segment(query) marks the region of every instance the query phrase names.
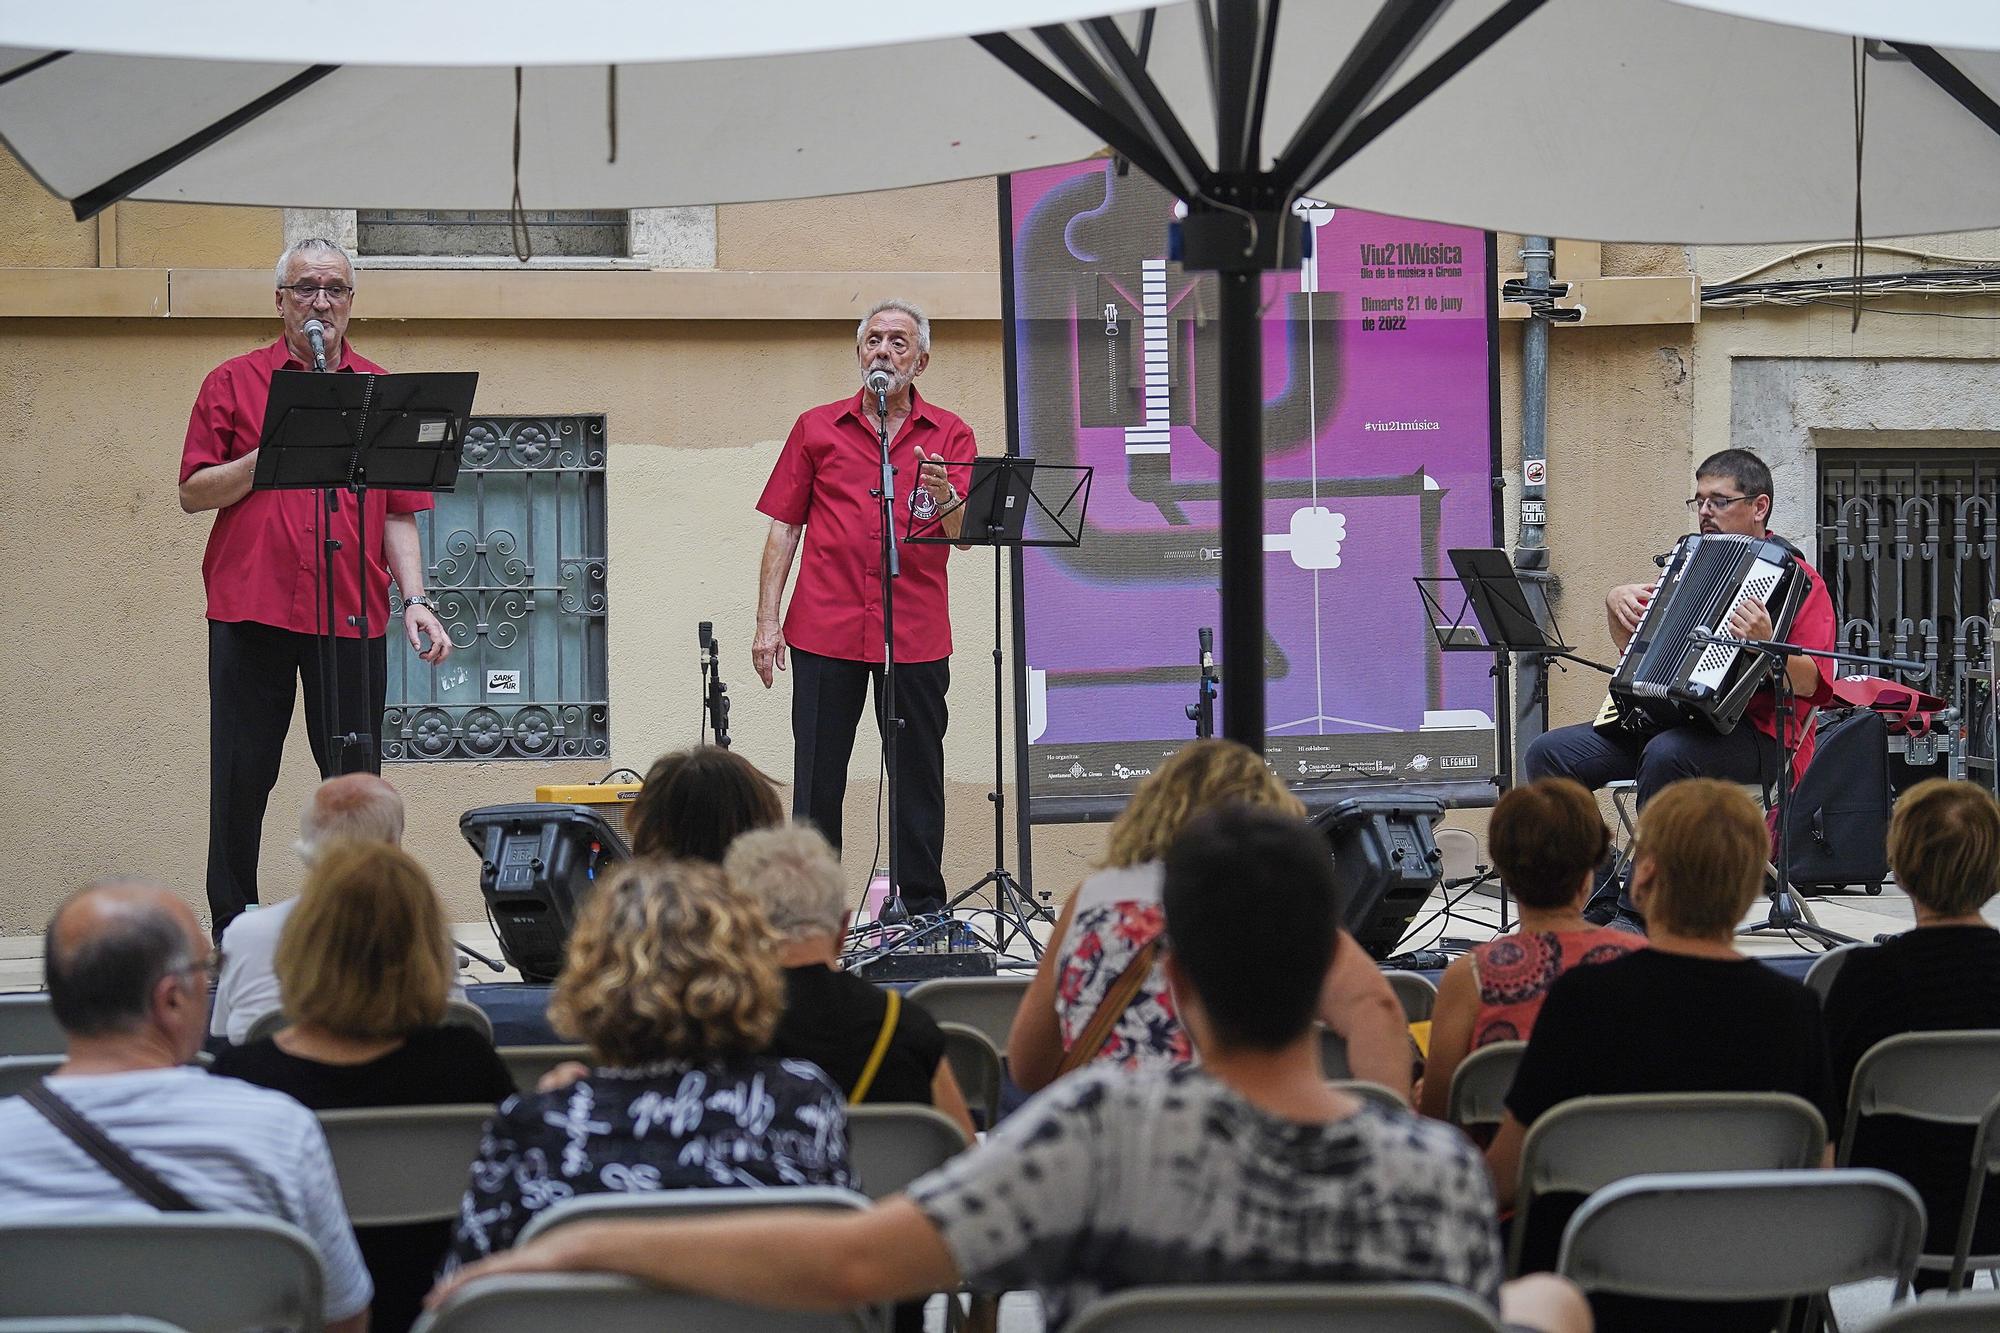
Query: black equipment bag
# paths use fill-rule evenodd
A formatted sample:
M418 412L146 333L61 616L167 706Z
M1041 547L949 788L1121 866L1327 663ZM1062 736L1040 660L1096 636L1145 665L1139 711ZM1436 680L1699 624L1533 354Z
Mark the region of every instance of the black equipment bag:
M1813 762L1798 782L1788 804L1788 878L1795 887L1834 888L1858 885L1877 890L1888 875L1886 843L1891 803L1886 719L1870 709L1856 709L1843 714L1822 713Z

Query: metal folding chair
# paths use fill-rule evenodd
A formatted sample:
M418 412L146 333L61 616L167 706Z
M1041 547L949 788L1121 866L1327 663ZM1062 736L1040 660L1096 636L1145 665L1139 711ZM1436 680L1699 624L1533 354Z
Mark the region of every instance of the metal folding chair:
M1448 1116L1451 1122L1467 1129L1485 1126L1498 1126L1504 1118L1506 1093L1510 1090L1526 1046L1524 1040L1490 1043L1471 1052L1455 1069L1449 1091Z
M987 1036L996 1050L1005 1053L1014 1016L1031 979L1025 976L996 976L990 977L939 978L922 982L907 991L906 1000L922 1007L937 1021L959 1023L975 1028Z
M581 1221L650 1218L683 1218L720 1213L792 1208L865 1211L871 1200L858 1193L826 1185L767 1189L703 1188L591 1194L581 1195L536 1214L521 1231L516 1243L523 1244L554 1228Z
M581 1044L546 1044L542 1045L512 1045L496 1047L496 1053L507 1068L517 1088L524 1093L533 1093L540 1079L557 1065L571 1060L588 1065L591 1061L588 1047Z
M930 1106L864 1103L847 1109L849 1157L863 1191L874 1200L900 1192L912 1181L943 1164L969 1145L961 1126Z
M875 1333L875 1322L861 1313L825 1314L756 1310L703 1297L664 1291L628 1279L578 1274L490 1276L468 1284L414 1326L425 1333L549 1333L551 1329L588 1328L593 1333L779 1333Z
M493 1106L476 1104L327 1110L318 1113L352 1224L358 1227L391 1226L457 1218L484 1127L494 1113Z
M1326 1333L1330 1330L1366 1330L1370 1333L1496 1333L1500 1328L1494 1313L1463 1290L1436 1284L1356 1284L1241 1284L1140 1287L1119 1292L1088 1305L1067 1327L1068 1333Z
M66 1037L55 1020L47 992L0 995L0 1055L34 1055L60 1053L66 1049Z
M982 1031L969 1025L955 1022L939 1022L939 1027L945 1038L945 1057L962 1092L971 1108L982 1116L981 1127L990 1130L997 1121L1003 1080L1002 1055Z

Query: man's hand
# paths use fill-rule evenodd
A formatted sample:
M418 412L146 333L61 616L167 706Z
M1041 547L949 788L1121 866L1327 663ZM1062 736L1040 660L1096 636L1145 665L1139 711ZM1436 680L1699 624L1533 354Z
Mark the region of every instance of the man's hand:
M781 671L787 669L786 645L780 624L775 621L765 621L760 619L757 623L751 650L754 668L766 688L771 688L774 678L774 670Z
M1728 631L1739 638L1755 640L1770 640L1774 627L1767 608L1761 601L1751 598L1739 603L1732 609L1728 622Z
M441 621L428 607L408 605L404 607L405 633L410 646L422 660L434 666L442 663L451 653L452 645ZM420 634L428 634L431 644L427 650L423 645Z
M940 455L927 455L921 447L917 445L915 452L919 462L919 482L929 494L940 510L958 499L947 474L944 458Z
M1636 631L1652 597L1653 585L1644 583L1615 586L1606 596L1607 616L1614 626L1621 628L1628 637Z

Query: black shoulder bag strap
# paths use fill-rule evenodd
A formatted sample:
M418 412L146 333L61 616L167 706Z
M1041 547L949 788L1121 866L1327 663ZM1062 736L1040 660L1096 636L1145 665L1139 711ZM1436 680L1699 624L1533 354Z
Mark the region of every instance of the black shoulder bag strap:
M50 1089L43 1080L36 1080L21 1093L23 1100L138 1197L163 1212L198 1212L203 1210L108 1137L103 1131Z

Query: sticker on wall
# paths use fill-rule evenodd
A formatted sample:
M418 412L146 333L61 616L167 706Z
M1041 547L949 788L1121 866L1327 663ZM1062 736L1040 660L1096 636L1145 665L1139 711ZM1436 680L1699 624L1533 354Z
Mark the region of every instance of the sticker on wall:
M1533 486L1546 485L1547 464L1545 459L1533 459L1525 461L1524 468L1524 481L1526 485Z
M487 670L486 677L486 692L490 694L516 694L521 693L520 674L518 670L496 670Z

